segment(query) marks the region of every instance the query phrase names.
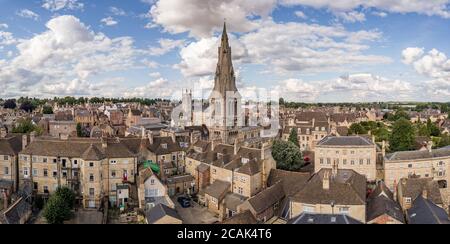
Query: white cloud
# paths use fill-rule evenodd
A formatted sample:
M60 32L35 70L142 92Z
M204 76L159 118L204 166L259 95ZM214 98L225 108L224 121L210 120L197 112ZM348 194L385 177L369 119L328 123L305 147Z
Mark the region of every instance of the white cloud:
M412 66L418 74L420 74L431 79L426 81L421 85L426 93L434 100L448 101L448 97L450 94L450 61L445 54L441 52L436 49L432 49L432 50L425 54L424 49L422 48L411 47L404 50L403 53L404 63Z
M66 87L64 94L77 93L81 90L72 87L80 86L82 90L89 89L94 93L98 86L93 82L98 75L115 71L128 70L137 67L136 58L143 52L134 48L134 40L130 37L120 37L112 39L101 33L96 33L92 31L82 23L75 16L65 15L50 20L46 25L48 30L29 39L20 40L17 46L18 55L5 63L0 71L0 84L9 88L1 95L24 93L28 95L44 96L52 91L56 93ZM24 86L31 91L23 89ZM107 88L101 92L107 92Z
M406 64L410 64L417 60L419 58L424 54L424 48L410 47L405 49L402 52L402 62Z
M19 11L16 14L21 17L25 18L29 18L34 20L38 20L39 16L39 15L32 11L28 9L23 9Z
M124 93L125 97L134 97L155 98L167 98L172 96L173 90L170 88L168 80L167 80L163 78L159 78L155 80L150 82L146 85L145 86L137 87L133 89L129 89Z
M181 58L181 62L173 67L180 69L183 75L188 77L191 76L204 76L214 74L217 63L218 58L218 54L217 50L220 45L220 39L217 37L213 37L209 38L203 38L198 41L193 42L181 49L180 54ZM247 51L244 45L232 35L230 35L230 44L232 48L233 63L238 64L243 61L244 58L248 56Z
M213 31L219 31L223 23L223 20L226 19L229 26L230 30L241 32L247 32L253 30L258 27L258 22L251 19L256 16L267 17L275 7L277 0L217 0L213 1L197 0L157 0L147 15L152 21L151 25L156 24L162 26L165 31L175 34L180 33L189 32L191 36L198 37L210 37Z
M295 14L296 16L302 19L307 19L308 18L304 12L300 11L296 11Z
M371 31L362 31L352 32L348 31L341 26L324 26L315 24L297 23L282 23L266 22L261 28L254 32L244 35L240 39L247 49L251 60L257 63L266 64L268 68L280 72L292 72L305 71L318 72L335 71L350 66L355 66L373 64L388 63L392 61L389 58L381 56L365 54L362 52L370 48L361 42L376 41L381 37L381 33L375 30Z
M151 47L149 50L149 54L153 56L160 56L165 54L175 49L183 46L184 44L184 40L179 40L165 39L161 39L157 42L159 43L159 47Z
M105 24L107 26L113 26L118 24L118 21L114 20L114 18L110 16L102 19L101 18L101 22Z
M10 27L8 25L4 23L0 23L0 29L6 29Z
M7 32L3 31L0 30L0 47L4 46L11 45L15 44L17 41L14 37L12 33L11 32Z
M112 7L109 8L109 10L111 13L112 14L118 16L125 16L127 15L125 11L124 10L117 7L112 6Z
M320 90L315 86L302 80L296 79L289 79L280 81L278 85L274 87L274 90L278 91L281 98L282 96L285 100L292 101L313 101L320 95Z
M360 7L367 8L376 8L383 11L394 13L417 13L431 16L432 15L440 16L446 18L450 18L450 11L448 5L450 0L435 0L431 1L425 0L400 0L396 1L388 0L338 0L340 1L332 0L280 0L280 3L284 5L303 5L316 8L325 8L335 12L350 11Z
M84 8L84 4L80 2L77 0L44 0L42 6L44 8L52 12L62 10L81 10Z
M385 12L379 11L375 11L370 14L383 18L388 16L389 15Z
M429 77L436 78L443 78L450 79L450 61L445 54L435 49L433 49L419 59L413 62L413 65L416 71L420 74L425 75Z
M363 22L366 20L365 15L364 13L356 11L350 11L348 12L337 12L335 15L339 18L343 20L345 22L352 23L359 22Z

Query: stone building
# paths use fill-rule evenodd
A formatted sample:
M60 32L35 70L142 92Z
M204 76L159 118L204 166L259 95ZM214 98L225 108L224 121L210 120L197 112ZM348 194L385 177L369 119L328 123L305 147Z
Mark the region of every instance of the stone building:
M347 169L352 170L366 177L368 181L375 181L377 174L376 164L377 156L377 146L373 141L367 138L359 136L338 137L328 136L318 143L315 149L315 172L319 172L322 169L330 169L337 166L340 169Z
M314 175L310 179L301 190L296 193L290 200L289 214L286 216L290 219L303 213L322 214L344 214L364 223L366 222L366 178L353 170L343 169L323 169Z
M53 193L59 186L67 186L75 191L80 201L85 208L99 208L104 197L114 206L117 202L117 187L124 184L135 183L135 176L137 172L137 157L135 152L124 143L117 139L82 139L62 140L56 139L36 138L26 149L20 152L19 157L19 179L21 184L28 182L32 182L34 190L40 195L46 196Z
M439 183L442 188L446 188L449 180L449 175L448 175L450 164L450 148L444 148L440 149L432 149L416 151L412 151L396 152L391 154L387 154L384 159L385 181L387 186L393 191L402 178L431 178Z

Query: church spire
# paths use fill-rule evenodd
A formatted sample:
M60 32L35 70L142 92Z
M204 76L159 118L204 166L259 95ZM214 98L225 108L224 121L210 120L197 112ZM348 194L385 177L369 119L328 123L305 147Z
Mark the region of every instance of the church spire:
M225 96L226 91L237 91L235 81L235 77L234 70L232 62L231 48L229 44L229 38L228 38L226 22L224 22L223 31L221 41L221 45L219 48L219 52L218 56L219 58L217 66L215 82L214 90L219 92Z
M226 21L225 19L224 23L222 35L222 47L226 46L227 47L229 46L228 41L228 37L226 25Z

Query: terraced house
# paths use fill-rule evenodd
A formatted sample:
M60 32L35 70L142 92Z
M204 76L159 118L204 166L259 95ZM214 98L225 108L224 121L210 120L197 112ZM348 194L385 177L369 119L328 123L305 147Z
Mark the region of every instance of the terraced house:
M17 175L18 155L22 147L22 139L25 139L25 146L27 142L27 135L23 138L19 135L7 134L6 129L1 127L0 132L0 200L8 199L10 195L18 189L17 179Z
M330 169L335 166L341 169L346 169L353 170L366 177L368 181L375 181L377 174L376 166L377 154L377 146L373 141L365 137L357 136L336 137L330 136L321 140L317 145L315 149L315 172L318 172L322 169Z
M238 206L242 204L249 198L262 191L267 185L267 180L271 170L276 168L276 164L271 155L270 148L265 145L260 149L241 147L237 141L234 145L221 144L217 144L213 141L209 142L202 141L198 141L191 146L186 155L186 172L194 176L196 185L196 191L200 191L200 195L204 195L204 200L209 209L217 213L222 216L230 217L238 212Z
M77 194L82 205L86 208L99 208L103 199L107 197L112 205L116 205L118 201L117 196L117 189L129 183L135 183L135 175L137 172L137 155L136 146L131 143L117 139L78 139L64 140L44 138L37 138L32 141L28 147L19 154L19 177L21 184L31 181L37 194L45 196L52 193L60 186L66 186L74 190Z
M450 165L450 148L442 148L440 149L432 149L417 151L411 151L397 152L386 155L384 160L385 178L386 185L392 190L395 188L402 178L430 178L439 182L439 184L442 188L446 188L449 180L448 172Z

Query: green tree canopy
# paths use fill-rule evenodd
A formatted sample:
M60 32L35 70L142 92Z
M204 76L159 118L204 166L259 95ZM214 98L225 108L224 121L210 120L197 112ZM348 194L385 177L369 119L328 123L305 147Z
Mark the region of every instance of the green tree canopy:
M290 133L289 138L288 140L294 144L298 147L299 147L299 143L297 130L296 128L292 128Z
M367 134L368 132L362 125L358 123L355 123L351 125L349 129L349 134L354 135L360 135Z
M304 164L304 160L301 152L299 148L293 143L288 141L288 142L278 140L274 142L272 150L272 155L277 163L277 168L279 169L293 171L297 171L301 169Z
M14 101L16 100L10 99L8 100L6 100L3 105L4 108L9 109L15 109L17 106L16 102Z
M71 215L71 210L70 208L65 201L61 196L55 194L50 197L47 203L44 208L43 213L43 215L49 224L63 224L65 220L66 220L70 219Z
M30 132L38 130L37 126L35 126L30 118L26 118L28 119L23 119L18 122L13 129L13 133L30 133Z
M51 106L44 106L43 109L43 114L53 114L53 110Z
M414 130L412 123L408 120L404 118L401 118L393 124L392 133L390 137L390 150L393 151L402 151L413 150L414 148L415 135Z
M58 188L55 193L56 195L60 196L71 209L74 207L75 199L76 197L74 192L70 189L66 187L58 187Z

